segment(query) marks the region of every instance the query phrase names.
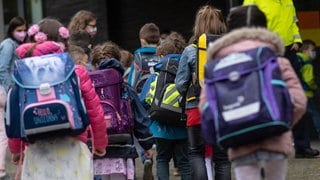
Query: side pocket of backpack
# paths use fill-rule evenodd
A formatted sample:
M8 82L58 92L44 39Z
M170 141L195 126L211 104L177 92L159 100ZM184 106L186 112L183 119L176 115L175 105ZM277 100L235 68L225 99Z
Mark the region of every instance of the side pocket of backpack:
M21 128L20 115L19 96L19 89L17 85L14 85L12 89L10 89L7 95L7 100L5 110L5 127L6 133L9 138L20 138L21 136Z

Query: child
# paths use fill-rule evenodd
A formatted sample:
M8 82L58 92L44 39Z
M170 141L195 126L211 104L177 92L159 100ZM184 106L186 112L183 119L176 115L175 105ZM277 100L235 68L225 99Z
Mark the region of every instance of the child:
M286 180L287 164L287 157L292 151L292 134L290 130L285 133L262 140L258 142L228 149L228 155L234 167L235 176L237 180L255 180L259 179L274 180ZM278 54L283 55L284 53L284 47L282 42L276 34L269 31L264 28L242 28L234 31L215 41L209 49L207 55L208 59L212 59L226 55L235 52L251 49L262 46L266 46L272 49ZM304 114L306 105L306 98L300 83L290 63L287 59L280 57L277 60L279 64L282 76L288 88L292 98L294 107L293 122L293 126L298 120ZM203 87L200 99L199 108L202 109L204 104L207 100L205 91Z
M297 56L300 62L301 66L300 70L302 79L301 80L302 85L306 95L308 99L307 104L307 112L302 118L299 122L299 125L294 128L295 134L294 132L295 144L295 158L313 158L319 155L319 151L311 148L310 143L310 139L309 143L301 143L302 141L310 138L310 134L308 130L305 132L303 124L309 125L310 119L312 119L312 121L319 138L320 138L320 116L318 108L314 97L315 97L318 88L315 79L314 72L314 68L312 62L316 57L316 44L311 40L304 40L301 47L299 53L298 51ZM305 134L307 136L302 136Z
M201 135L201 126L200 113L198 109L199 98L200 92L197 92L197 89L200 89L199 85L195 85L192 81L196 71L197 51L197 47L193 45L189 45L183 51L175 80L177 90L183 96L187 95L186 109L187 115L187 125L189 144L189 159L191 166L191 175L192 179L208 180L205 164L205 160L204 156L205 152L205 143ZM198 9L193 30L193 39L197 40L202 33L207 33L219 35L225 33L227 29L223 20L223 16L220 10L209 5L205 5ZM213 157L215 164L216 174L215 172L216 179L231 179L231 166L226 153L217 146L213 148L214 152ZM189 94L193 94L193 96L189 96Z
M1 42L0 47L0 55L1 59L0 64L0 85L1 83L0 92L1 99L0 104L0 178L4 177L6 176L5 165L5 161L6 153L8 145L8 141L7 137L5 133L4 119L4 115L5 103L7 94L6 93L9 88L12 84L12 80L11 75L12 67L14 62L17 58L15 51L17 46L25 41L27 36L26 37L27 23L23 18L19 17L15 17L10 20L6 38Z
M24 179L83 179L92 179L93 175L91 155L86 145L87 131L75 137L62 137L49 139L39 140L25 146L20 139L9 139L9 150L13 153L12 160L16 165L21 157L24 155L21 178ZM67 39L69 36L68 30L58 21L54 19L45 18L37 24L30 27L28 33L31 38L32 42L20 45L16 50L19 58L24 58L29 55L34 56L39 56L47 54L64 52ZM106 125L103 116L103 111L99 99L91 85L92 83L85 68L77 65L75 71L79 78L80 82L80 88L92 129L94 136L94 153L99 156L105 155L105 149L107 144Z
M106 157L101 159L94 159L94 171L95 175L101 175L102 180L108 179L127 180L127 179L134 180L134 165L133 161L138 155L135 148L133 143L133 139L125 144L113 144L109 146L108 145ZM151 158L153 153L152 147L153 143L153 139L148 127L149 121L147 113L143 107L140 103L138 98L136 94L133 89L129 86L124 84L128 92L121 92L124 93L128 93L129 98L132 100L132 108L134 115L134 130L131 137L135 136L139 140L139 144L142 146L145 151L145 155L147 158ZM121 56L119 47L115 44L111 42L107 42L100 45L94 47L91 54L92 60L93 69L95 70L109 68L114 68L123 74L124 70L119 60Z
M185 127L178 127L171 125L166 124L153 120L150 128L155 138L157 154L156 161L157 159L157 175L158 179L169 180L169 164L171 157L175 156L177 163L177 167L179 170L181 177L181 179L186 180L191 179L190 166L188 159L188 148L187 131ZM167 60L168 56L165 55L181 54L183 50L186 45L185 41L181 35L175 32L173 32L167 37L166 41L157 47L157 54L162 58L159 63L155 65L155 70L160 65L162 61ZM153 97L147 94L145 101L151 105ZM152 88L149 89L154 89L154 87ZM180 59L176 59L177 61Z
M146 23L140 28L139 35L140 43L141 47L137 49L134 53L135 57L131 66L130 71L128 77L128 82L135 90L139 95L143 86L144 82L146 81L148 76L151 72L150 68L160 60L156 54L156 48L159 44L160 40L160 32L159 28L156 24L152 23ZM143 152L141 147L137 143L137 148L141 155L142 162L144 165L144 169L143 178L146 180L153 180L152 165L153 164L152 159L147 159L143 156L144 152Z
M68 45L70 49L72 45L73 46L77 46L82 48L84 52L87 56L88 58L86 68L90 71L92 70L91 66L91 62L90 55L91 49L92 47L90 34L85 30L78 30L70 34L70 38L68 40ZM72 50L70 51L69 49L69 51L71 54L72 56ZM79 48L74 48L77 49Z
M159 44L160 38L160 31L158 27L158 26L153 23L146 23L145 25L140 28L139 35L141 47L139 48L134 52L135 56L134 62L132 63L130 71L128 78L128 82L134 89L138 89L136 87L138 83L138 82L142 76L142 72L145 72L150 73L149 68L155 64L158 60L155 55L156 53L156 48ZM142 67L136 68L134 64L136 63L138 65L147 63L145 64L147 65L142 65ZM148 68L146 69L141 69L143 68ZM143 67L146 66L148 67ZM139 93L141 92L136 92Z

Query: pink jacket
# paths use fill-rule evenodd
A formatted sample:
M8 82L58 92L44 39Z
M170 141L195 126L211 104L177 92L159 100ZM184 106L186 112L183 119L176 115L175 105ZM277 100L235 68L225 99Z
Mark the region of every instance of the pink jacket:
M233 52L246 50L258 47L259 46L267 46L276 51L281 56L284 52L284 47L282 42L277 35L265 29L247 28L236 30L226 35L212 44L208 51L208 59L212 59L212 58L226 55ZM277 136L275 136L256 143L246 145L235 148L229 148L228 151L229 159L232 160L239 157L247 155L254 152L258 150L266 150L270 151L283 153L288 155L293 152L292 132L290 131ZM288 60L279 56L278 60L283 78L286 83L290 93L293 99L294 105L293 126L300 119L305 112L307 99L305 95L299 80L296 75ZM206 100L206 95L204 89L201 94L200 99L199 107L201 110Z
M80 87L81 91L89 118L92 129L93 136L94 140L94 147L101 149L106 148L107 144L108 144L108 140L106 132L106 124L104 120L104 115L102 107L101 107L99 98L96 93L92 85L92 83L88 73L85 67L77 65L75 71L78 76L80 80ZM22 139L13 138L9 140L9 148L12 153L18 153L24 150L25 144L20 140ZM86 143L88 134L87 135L87 131L76 137L83 142ZM22 54L18 54L21 58L25 57ZM17 53L19 52L20 45L17 49Z

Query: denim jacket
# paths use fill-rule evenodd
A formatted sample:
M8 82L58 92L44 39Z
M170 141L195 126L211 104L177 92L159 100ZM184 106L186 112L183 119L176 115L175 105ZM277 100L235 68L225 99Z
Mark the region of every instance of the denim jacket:
M11 75L13 71L13 69L14 61L18 59L17 55L16 55L15 51L16 47L17 49L18 43L10 38L6 38L8 39L3 40L0 45L0 84L2 84L7 91L9 87L9 86L13 84L13 81Z
M185 96L191 83L192 75L196 70L197 50L195 46L191 45L188 45L184 50L181 56L181 58L179 63L179 67L176 76L175 81L176 87L180 94ZM197 108L199 101L198 99L195 100L186 102L186 109Z

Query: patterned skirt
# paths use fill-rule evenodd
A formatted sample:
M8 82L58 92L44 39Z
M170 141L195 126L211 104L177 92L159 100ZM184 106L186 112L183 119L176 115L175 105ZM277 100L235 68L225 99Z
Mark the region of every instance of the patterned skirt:
M127 180L133 180L134 178L134 166L133 159L129 158L128 159L124 158L104 158L102 159L98 159L94 160L94 175L104 175L121 174L125 176Z
M38 141L33 144L28 145L25 151L25 156L23 162L22 172L21 177L22 180L93 180L93 164L90 152L86 144L74 138L63 138L59 139L42 141Z

